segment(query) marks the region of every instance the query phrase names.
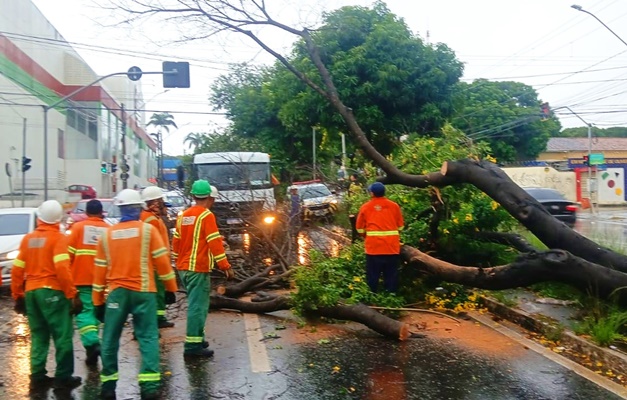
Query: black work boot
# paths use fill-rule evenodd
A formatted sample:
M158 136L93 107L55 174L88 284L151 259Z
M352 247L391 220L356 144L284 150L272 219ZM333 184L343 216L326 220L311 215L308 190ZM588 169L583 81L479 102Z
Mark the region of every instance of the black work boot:
M158 320L158 327L159 329L168 328L174 327L175 325L174 323L166 320Z
M98 362L98 357L99 357L101 353L101 349L99 344L96 344L91 346L87 346L86 349L87 356L85 361L86 365L91 366L96 366Z
M144 400L156 400L160 398L159 392L157 391L141 391L141 399Z
M203 340L202 343L202 347L205 349L209 347L209 342L205 340Z
M51 386L53 382L53 378L46 375L41 376L36 376L38 377L31 376L29 386L29 390L33 392L45 391Z
M71 390L81 385L82 381L82 378L77 376L73 376L65 378L54 378L53 385L54 389L62 389Z
M187 358L208 358L213 357L214 353L214 351L210 349L206 348L197 348L199 349L190 350L186 350L184 353L184 357Z

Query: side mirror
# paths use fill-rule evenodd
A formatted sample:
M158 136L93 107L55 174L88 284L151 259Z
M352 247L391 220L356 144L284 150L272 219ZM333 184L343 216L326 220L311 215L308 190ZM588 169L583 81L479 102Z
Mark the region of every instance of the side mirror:
M168 202L164 202L165 207L171 208L172 207L173 207L172 203Z

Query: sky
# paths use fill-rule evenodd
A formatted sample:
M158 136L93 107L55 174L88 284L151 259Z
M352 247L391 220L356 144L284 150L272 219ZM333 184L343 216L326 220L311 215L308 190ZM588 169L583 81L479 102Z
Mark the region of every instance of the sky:
M497 0L387 0L386 4L391 11L403 19L414 33L429 43L446 43L466 66L462 80L469 82L481 78L493 80L514 80L533 86L539 92L539 98L560 110L556 112L564 127L584 126L584 121L598 127L627 126L627 44L620 40L627 40L627 2L623 0L542 0L509 1ZM141 80L147 109L171 112L179 128L164 136L164 151L169 154L181 154L189 149L182 143L188 132L208 132L229 122L209 104L210 85L219 76L227 73L231 63L271 64L274 59L248 38L235 34L225 34L191 42L180 42L184 35L199 32L190 24L172 24L153 18L130 24L121 24L122 13L107 8L109 0L32 0L67 41L76 43L75 48L98 75L124 71L135 65L146 71L160 71L162 61L190 61L191 88L163 90L161 77L145 75ZM347 5L371 6L374 2L362 0L267 0L274 19L298 28L319 26L322 13ZM260 32L263 39L282 54L287 54L295 38L284 32L267 28ZM594 16L570 8L574 1ZM610 28L604 27L594 15ZM563 107L569 107L578 117Z

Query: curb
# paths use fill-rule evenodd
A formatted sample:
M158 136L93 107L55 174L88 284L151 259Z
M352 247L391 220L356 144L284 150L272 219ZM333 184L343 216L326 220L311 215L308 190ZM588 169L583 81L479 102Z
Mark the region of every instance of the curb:
M601 347L582 338L567 330L563 330L560 339L561 344L572 349L579 353L587 355L591 358L602 362L606 368L609 368L617 374L627 375L627 356L617 351L607 348ZM548 330L557 326L524 311L511 308L493 299L486 297L482 297L481 301L486 308L492 313L501 317L526 329L542 334Z

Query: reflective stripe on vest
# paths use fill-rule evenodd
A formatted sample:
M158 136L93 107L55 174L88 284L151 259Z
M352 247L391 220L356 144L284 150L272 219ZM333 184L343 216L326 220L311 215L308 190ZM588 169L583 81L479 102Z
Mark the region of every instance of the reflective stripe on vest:
M143 225L141 235L141 251L140 260L141 282L141 292L147 292L149 288L150 277L149 274L149 267L150 247L150 239L152 232L152 225Z
M366 236L397 236L399 235L399 231L397 230L393 230L395 231L366 231Z
M196 261L197 257L198 245L201 239L200 236L201 227L204 220L210 213L207 209L197 217L195 223L194 227L194 231L192 241L192 249L190 257L189 265L188 267L189 271L196 271Z

